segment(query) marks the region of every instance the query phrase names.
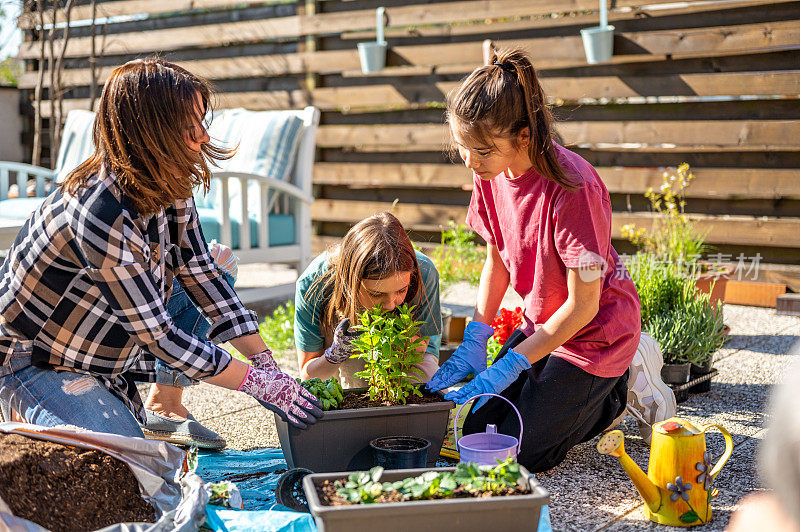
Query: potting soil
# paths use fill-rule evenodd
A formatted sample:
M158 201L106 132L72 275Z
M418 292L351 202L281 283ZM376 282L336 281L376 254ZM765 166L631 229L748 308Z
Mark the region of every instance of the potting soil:
M338 410L347 409L356 409L373 407L398 406L394 403L375 400L370 400L368 392L354 392L345 390L343 401L338 408ZM423 391L423 396L410 395L407 399L406 405L435 403L444 401L441 396Z
M14 515L55 531L73 531L94 530L121 522L155 522L155 511L140 495L139 484L128 466L119 460L99 451L76 448L13 434L0 434L0 496L8 505Z

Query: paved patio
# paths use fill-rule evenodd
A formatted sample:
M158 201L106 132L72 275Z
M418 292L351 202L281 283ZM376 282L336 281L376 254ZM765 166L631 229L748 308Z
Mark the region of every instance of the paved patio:
M693 395L679 406L679 415L697 423L720 423L733 435L735 448L732 457L716 479L720 495L712 504L715 519L703 530L723 530L739 500L748 493L761 489L755 469L757 447L765 434L766 402L771 385L778 383L784 370L800 350L800 318L776 315L774 309L725 305L725 322L732 328L726 344L716 355L714 365L718 370L709 393ZM573 449L562 465L537 477L552 494L551 513L554 530L619 530L668 529L645 520L642 501L616 459L598 454L595 449L596 439ZM185 403L199 421L226 437L231 448L242 449L269 446L279 446L271 413L243 394L203 384L186 390ZM626 435L626 452L646 471L649 450L640 437L634 420L629 417L622 428ZM474 300L474 294L468 287L457 287L443 296L445 303L468 304ZM724 448L723 438L713 431L706 439L716 460ZM283 353L278 363L290 373L297 375L297 363L293 353ZM257 273L262 282L271 277L268 270L261 268ZM241 277L246 278L255 268L245 267ZM515 296L508 296L505 306L516 304ZM281 273L281 282L291 282L291 278Z

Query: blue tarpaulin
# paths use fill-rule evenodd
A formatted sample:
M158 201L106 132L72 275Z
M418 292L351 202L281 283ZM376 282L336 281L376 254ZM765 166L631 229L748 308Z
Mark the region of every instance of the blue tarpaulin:
M310 514L295 512L276 503L275 494L276 483L287 468L281 449L267 448L248 451L227 450L222 452L200 452L196 473L207 482L230 481L236 484L240 491L244 504L244 510L234 510L208 505L205 526L219 532L316 532L316 526ZM539 532L551 532L549 512L546 505L542 511L539 527ZM443 463L436 465L447 466L452 464Z

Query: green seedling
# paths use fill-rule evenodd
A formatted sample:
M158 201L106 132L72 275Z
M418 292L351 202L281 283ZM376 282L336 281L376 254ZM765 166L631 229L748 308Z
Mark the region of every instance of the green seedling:
M454 491L461 488L475 495L489 492L499 494L508 489L519 488L526 489L519 464L511 457L495 466L479 466L473 463L459 463L454 472L428 471L416 477L411 477L394 482L380 482L383 470L380 466L367 471L352 473L346 482L337 481L335 485L338 495L351 503L374 503L385 493L398 492L404 500L426 500L452 497Z
M365 370L355 373L355 376L368 381L370 399L397 404L405 404L410 395L422 396L417 386L410 381L413 376L424 377L423 372L414 365L424 361L422 352L430 337L421 337L419 327L423 322L415 321L412 314L413 306L404 304L391 311L386 311L380 306L364 311L359 317L359 322L351 329L362 334L352 342L354 353L351 358L359 358L365 361Z
M326 380L314 378L303 381L297 379L298 383L318 398L322 404L323 410L327 411L337 409L343 401L343 389L339 382L334 376Z

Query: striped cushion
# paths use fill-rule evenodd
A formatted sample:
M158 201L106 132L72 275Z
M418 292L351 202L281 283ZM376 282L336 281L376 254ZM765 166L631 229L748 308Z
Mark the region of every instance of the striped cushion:
M214 171L240 172L261 175L280 180L288 181L294 166L297 148L302 136L303 122L296 114L282 111L268 111L258 112L241 109L227 109L214 112L209 130L212 141L230 148L239 146L236 153L231 159L218 162L219 168ZM209 208L220 208L221 201L218 181L214 180L208 193L203 198L201 194L195 194L198 206ZM259 189L257 183L251 181L248 186L248 209L257 212L259 204ZM230 181L230 203L233 210L240 202L240 191L237 181Z
M93 135L95 113L84 110L72 110L68 114L65 122L55 168L56 182L61 183L66 176L76 168L94 152Z

